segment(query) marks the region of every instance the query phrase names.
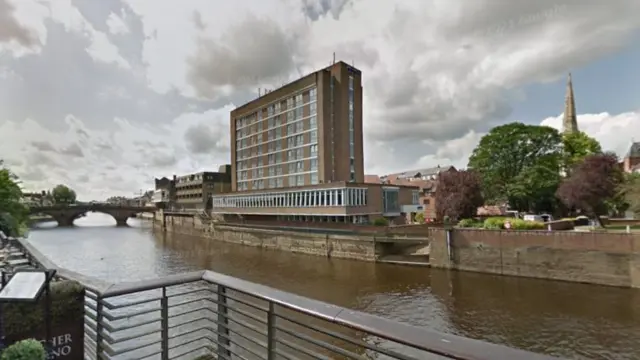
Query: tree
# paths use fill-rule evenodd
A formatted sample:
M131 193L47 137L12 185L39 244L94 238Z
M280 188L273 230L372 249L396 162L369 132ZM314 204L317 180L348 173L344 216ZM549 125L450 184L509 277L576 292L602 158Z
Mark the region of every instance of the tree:
M0 160L0 229L7 235L16 236L21 235L21 227L27 219L28 213L26 206L22 202L22 192L18 178L8 169L3 166L3 162Z
M630 174L626 174L624 183L622 184L620 193L624 198L626 207L625 210L629 210L635 214L636 216L640 216L640 173L632 173Z
M616 196L618 188L624 181L624 177L619 165L617 155L610 153L604 154L590 155L586 156L582 162L574 167L570 176L564 179L557 190L557 196L567 207L580 210L597 221L598 225L601 226L599 216L607 212L607 202Z
M562 140L563 150L563 167L567 175L570 174L572 168L579 164L586 156L603 153L600 143L583 132L576 132L574 133L563 134Z
M468 166L480 174L483 195L488 204L495 204L508 203L512 209L523 211L551 211L552 209L544 207L552 206L555 202L554 194L560 181L560 174L562 155L562 137L558 131L550 127L542 126L526 125L521 123L511 123L493 128L489 133L482 138L470 157Z
M72 204L76 202L76 195L75 191L64 185L61 184L54 187L51 193L54 201L57 204Z
M441 220L447 217L453 220L468 218L475 216L478 207L483 205L484 201L482 195L480 178L476 172L472 170L460 170L462 171L443 172L438 175L438 181L435 196L436 217Z
M425 222L425 216L424 212L419 212L415 215L414 220L415 222L420 224L424 224Z

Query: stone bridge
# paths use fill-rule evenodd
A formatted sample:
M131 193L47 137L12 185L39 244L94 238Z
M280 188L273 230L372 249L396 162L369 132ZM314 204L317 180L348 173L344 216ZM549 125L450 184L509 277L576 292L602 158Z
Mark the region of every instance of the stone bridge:
M68 227L73 226L74 221L88 212L97 212L111 215L116 221L118 226L126 226L128 218L135 217L138 213L149 212L154 212L156 207L146 207L126 206L106 204L89 204L87 205L60 205L36 207L31 207L29 210L30 215L41 214L50 216L58 222L58 226L63 227Z

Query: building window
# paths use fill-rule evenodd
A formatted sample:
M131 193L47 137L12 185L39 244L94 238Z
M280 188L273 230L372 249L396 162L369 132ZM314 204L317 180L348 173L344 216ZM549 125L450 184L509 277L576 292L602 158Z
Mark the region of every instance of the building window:
M311 184L314 185L318 184L318 174L317 172L313 172L312 174L311 172Z
M417 205L419 204L419 191L412 191L412 204Z

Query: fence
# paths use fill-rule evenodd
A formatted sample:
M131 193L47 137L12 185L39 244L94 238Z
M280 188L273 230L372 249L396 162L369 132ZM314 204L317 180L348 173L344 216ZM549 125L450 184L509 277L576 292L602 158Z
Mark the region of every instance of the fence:
M85 310L85 359L268 359L302 360L311 359L390 359L413 360L440 359L530 359L549 360L554 358L470 339L438 333L306 298L210 271L201 271L164 277L158 279L118 284L109 284L57 267L26 241L20 240L20 244L35 265L57 269L60 276L80 282L86 287Z

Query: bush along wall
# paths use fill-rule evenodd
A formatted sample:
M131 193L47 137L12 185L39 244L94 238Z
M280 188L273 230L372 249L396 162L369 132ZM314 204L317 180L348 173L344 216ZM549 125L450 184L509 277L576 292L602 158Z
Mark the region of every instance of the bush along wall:
M51 326L52 358L84 360L84 297L85 291L83 286L76 282L68 281L59 281L51 283ZM2 305L2 313L6 346L10 345L21 340L33 338L44 342L46 333L45 322L44 302L46 298L43 292L39 303L11 303Z

